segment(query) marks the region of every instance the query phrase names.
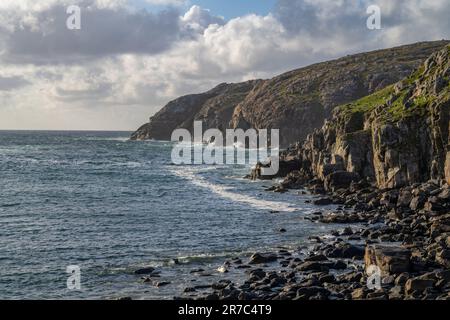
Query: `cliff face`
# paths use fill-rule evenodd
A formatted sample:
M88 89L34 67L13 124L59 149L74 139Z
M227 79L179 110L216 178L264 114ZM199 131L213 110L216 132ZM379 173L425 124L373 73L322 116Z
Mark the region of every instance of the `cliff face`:
M299 172L290 177L295 180L302 176L316 177L325 182L325 188L332 190L364 178L374 181L379 188L396 188L433 179L450 181L450 148L449 133L450 111L450 45L429 57L415 72L408 77L373 94L349 104L343 105L336 109L331 120L325 122L324 126L308 136L303 144L290 149L281 156L285 160L297 159Z
M318 64L286 73L269 80L258 80L237 84L223 84L203 94L185 96L171 102L132 135L132 139L148 139L169 140L172 131L177 128L191 129L194 120L202 120L207 128L218 128L222 130L229 128L280 129L281 146L286 146L297 141L302 140L315 129L321 126L325 118L329 117L336 106L353 101L379 90L404 78L416 68L432 53L442 48L447 42L439 41L416 44L349 56L336 60Z
M203 121L205 130L209 128L217 128L224 131L227 128L236 105L243 100L253 87L261 81L256 80L235 84L221 84L209 91L201 94L196 94L184 96L170 102L162 109L151 118L149 123L145 124L134 133L131 138L133 140L146 140L150 139L161 140L170 140L172 132L178 128L185 128L193 131L193 121Z

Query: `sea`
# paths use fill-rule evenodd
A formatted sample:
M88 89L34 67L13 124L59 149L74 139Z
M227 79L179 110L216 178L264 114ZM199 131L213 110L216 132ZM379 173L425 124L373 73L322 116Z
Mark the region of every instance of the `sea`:
M206 284L225 278L239 278L241 273L231 271L225 274L218 271L224 262L235 257L248 257L255 252L267 252L283 249L294 250L311 245L310 236L327 234L327 227L304 219L307 215L319 209L310 203L313 196L297 191L282 194L264 191L277 181L252 181L243 178L251 170L251 165L173 165L171 159L172 143L159 141L129 141L131 132L4 131L0 131L0 299L116 299L126 297L137 299L172 299L180 295L184 288ZM157 281L168 283L160 287L145 281L133 271L152 266L158 273ZM71 265L77 268L77 285L74 289L71 269ZM200 276L194 273L195 269L205 270Z

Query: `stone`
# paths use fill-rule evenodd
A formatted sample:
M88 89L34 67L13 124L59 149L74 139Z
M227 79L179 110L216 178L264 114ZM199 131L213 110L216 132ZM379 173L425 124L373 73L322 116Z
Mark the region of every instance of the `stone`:
M171 282L165 281L162 281L158 282L154 282L154 286L159 288L160 287L166 286L170 284L171 284Z
M432 288L434 286L435 282L434 280L428 280L417 278L411 278L413 279L408 279L405 284L405 293L409 295L413 293L414 292L422 292L428 288Z
M436 262L446 268L450 268L450 249L442 249L444 250L440 250L436 255Z
M423 195L419 195L414 197L413 197L410 203L410 209L414 211L421 209L422 209L424 205L426 200L424 196Z
M440 198L442 200L446 201L450 201L450 187L449 189L448 187L444 189L439 193L438 198Z
M347 227L339 234L342 236L349 236L353 234L353 231L351 227Z
M411 267L410 256L411 258L411 253L408 249L397 247L377 245L368 245L366 247L364 260L365 262L366 271L369 266L374 265L379 267L383 275L386 276L393 274L399 274L403 272L408 272Z
M345 263L345 262L341 260L338 260L334 262L330 267L330 269L340 270L344 270L348 268L347 263Z
M325 296L331 295L330 294L330 292L326 289L321 287L313 286L311 287L307 287L299 288L297 291L297 298L300 299L308 299L313 296L316 296L317 294L321 294Z
M299 265L297 268L300 271L327 271L332 267L333 263L328 263L312 261L308 261Z
M351 184L353 182L357 182L360 180L360 176L356 172L338 171L337 171L332 173L325 177L324 182L325 189L328 191L332 191L343 188L348 188Z
M358 282L363 278L363 274L360 272L350 272L348 273L342 274L336 277L339 282L352 283Z
M359 289L355 289L351 294L352 299L355 300L360 300L365 299L365 298L367 294L367 289L365 288L357 288Z
M321 254L317 254L319 255L313 255L308 257L304 259L305 263L307 261L327 261L328 259L325 255Z
M332 200L329 198L319 198L321 199L314 200L313 203L314 205L323 206L329 205L332 204Z
M255 277L259 279L263 279L266 275L266 272L262 269L254 269L249 272L249 276L251 277Z
M445 280L443 281L450 282L450 270L445 270L437 272L437 275L438 279Z
M218 283L213 283L211 286L212 289L217 290L221 290L225 288L229 285L228 283L216 282Z
M249 264L261 264L273 262L277 260L277 256L274 254L267 254L255 253L250 257Z
M345 169L342 163L338 163L340 164L324 164L318 167L318 177L322 179L325 179L325 177L333 173L338 171L342 171Z
M351 258L360 259L364 257L364 251L365 253L364 247L347 243L342 243L338 245L335 248L330 250L327 254L329 257L336 258L353 259Z
M440 199L439 198L434 196L435 197L430 197L426 203L424 205L424 210L428 212L439 211L443 210L443 207Z
M388 299L388 295L383 291L377 291L375 292L369 292L366 297L366 299L371 300L386 300Z
M219 296L217 294L213 293L214 294L210 294L206 296L205 295L205 300L210 301L214 301L219 300Z
M387 276L382 279L382 284L390 285L394 283L395 281L395 276L391 275L389 276Z
M335 283L336 281L336 279L334 275L330 274L325 274L323 275L318 278L319 282L324 283Z
M193 269L188 273L192 274L199 273L206 271L203 269L199 268L197 269Z
M412 195L411 191L407 190L403 190L405 191L400 192L397 202L397 206L400 207L409 207L413 196Z
M147 268L143 268L135 270L134 273L138 275L145 275L153 273L155 270L155 268L151 267L145 267Z
M398 286L403 286L409 278L409 274L407 273L401 273L401 274L397 276L395 280L395 284Z
M389 290L389 300L401 300L404 298L403 295L404 288L401 286L397 285L393 287Z

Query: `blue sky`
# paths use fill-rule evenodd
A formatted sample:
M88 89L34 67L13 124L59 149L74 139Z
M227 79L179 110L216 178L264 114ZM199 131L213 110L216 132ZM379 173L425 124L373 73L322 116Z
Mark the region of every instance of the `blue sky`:
M198 5L206 9L210 9L212 14L222 16L227 20L237 17L253 13L261 15L265 15L272 11L277 0L188 0L184 9L188 9L193 5ZM158 11L164 7L160 6L150 5L143 0L133 0L132 2L138 7L145 8L151 11Z
M252 13L260 14L261 15L265 15L270 12L271 12L276 2L276 0L210 0L191 0L191 3L199 5L204 8L210 9L213 14L219 15L225 17L227 20L236 17Z

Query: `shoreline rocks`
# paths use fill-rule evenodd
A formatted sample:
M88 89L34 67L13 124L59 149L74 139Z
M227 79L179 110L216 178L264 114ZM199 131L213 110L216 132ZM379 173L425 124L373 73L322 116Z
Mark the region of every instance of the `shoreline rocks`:
M231 263L229 267L230 271L246 272L247 280L240 282L228 281L219 285L214 285L205 291L195 291L188 299L279 300L398 300L413 299L450 300L450 272L449 267L450 215L435 208L411 210L410 205L419 194L426 202L437 195L442 195L439 200L442 207L448 207L447 185L431 181L393 190L380 190L363 182L354 183L347 189L339 189L326 195L333 203L338 198L345 203L353 203L346 208L341 207L329 212L317 211L304 218L317 223L337 224L341 229L331 232L332 237L311 235L311 244L306 252L302 248L292 251L280 250L280 252L256 253L251 256L245 269L241 269L241 265ZM380 267L380 288L370 289L367 282L369 278L367 270L370 265ZM399 211L396 215L388 214L393 210ZM368 198L371 205L366 207ZM314 194L314 188L308 189Z

